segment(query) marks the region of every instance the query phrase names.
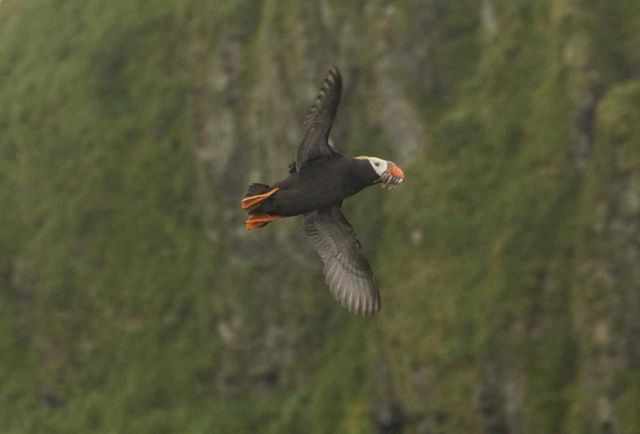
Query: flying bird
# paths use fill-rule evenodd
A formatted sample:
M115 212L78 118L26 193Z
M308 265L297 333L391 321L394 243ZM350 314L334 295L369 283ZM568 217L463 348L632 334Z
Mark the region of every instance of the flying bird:
M329 134L341 99L342 85L341 75L337 67L331 67L314 103L308 111L304 121L304 136L298 148L295 162L291 164L288 178L271 185L256 183L251 184L246 195L241 201L241 207L249 213L245 224L246 230L255 230L281 218L304 215L304 232L323 262L325 280L337 301L351 312L364 315L371 315L379 311L381 306L379 290L375 282L372 270L362 251L354 230L341 211L342 201L371 185L380 184L385 187L391 187L403 182L405 177L401 168L393 162L374 157L362 156L353 158L343 155L334 146Z

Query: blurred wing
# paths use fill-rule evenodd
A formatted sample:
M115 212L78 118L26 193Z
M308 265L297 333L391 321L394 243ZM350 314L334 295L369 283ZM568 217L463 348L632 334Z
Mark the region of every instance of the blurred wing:
M330 131L340 102L342 87L342 79L339 71L334 65L330 70L314 103L309 110L305 118L304 125L305 135L298 149L296 164L298 171L312 160L330 158L335 155L340 155L330 142L329 137Z
M377 312L381 306L379 291L375 283L371 268L367 260L361 251L359 242L352 227L342 213L339 207L329 207L305 215L304 222L305 235L312 243L323 262L325 279L331 291L339 303L355 314L371 315Z

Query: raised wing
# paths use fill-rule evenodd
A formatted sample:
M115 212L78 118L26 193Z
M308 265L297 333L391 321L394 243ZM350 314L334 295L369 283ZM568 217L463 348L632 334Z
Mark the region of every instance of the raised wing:
M379 291L375 283L371 268L366 258L361 251L360 244L352 227L342 213L339 207L331 207L305 214L304 221L305 234L312 243L323 262L325 279L331 291L339 303L355 314L371 315L377 312L381 306Z
M304 123L305 135L298 149L296 161L296 167L298 171L313 160L329 158L339 154L330 142L329 137L330 131L340 102L342 87L342 80L339 70L335 66L330 68L319 93L314 103L310 108L305 118Z

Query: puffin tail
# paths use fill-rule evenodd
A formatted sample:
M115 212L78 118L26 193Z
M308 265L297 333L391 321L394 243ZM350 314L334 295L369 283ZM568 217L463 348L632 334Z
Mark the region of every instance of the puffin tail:
M269 185L261 183L253 183L249 185L249 187L247 193L245 194L245 198L265 193L271 190L271 188Z
M268 199L280 189L277 187L273 187L260 183L254 183L249 186L247 193L241 202L241 208L246 210L249 214L249 216L245 222L245 226L247 230L251 230L263 227L272 221L281 217L274 214L269 214L262 206L265 202Z
M249 187L247 192L241 202L241 208L247 210L251 214L259 211L258 209L265 201L280 189L276 187L274 188L265 184L257 183L252 183Z

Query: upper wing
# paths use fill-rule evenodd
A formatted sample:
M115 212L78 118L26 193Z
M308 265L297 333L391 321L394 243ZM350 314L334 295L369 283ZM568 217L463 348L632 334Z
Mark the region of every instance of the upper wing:
M367 260L361 251L359 242L352 227L342 213L338 206L318 210L305 215L304 220L305 235L309 238L321 258L324 265L324 273L327 284L339 303L346 307L352 312L365 315L371 315L377 312L381 306L379 291L375 283L371 268Z
M339 70L334 66L328 72L321 89L314 103L309 110L305 118L304 123L305 135L298 149L296 162L296 166L299 171L302 168L309 162L316 159L330 158L338 153L329 141L329 134L340 102L342 87L342 80Z

